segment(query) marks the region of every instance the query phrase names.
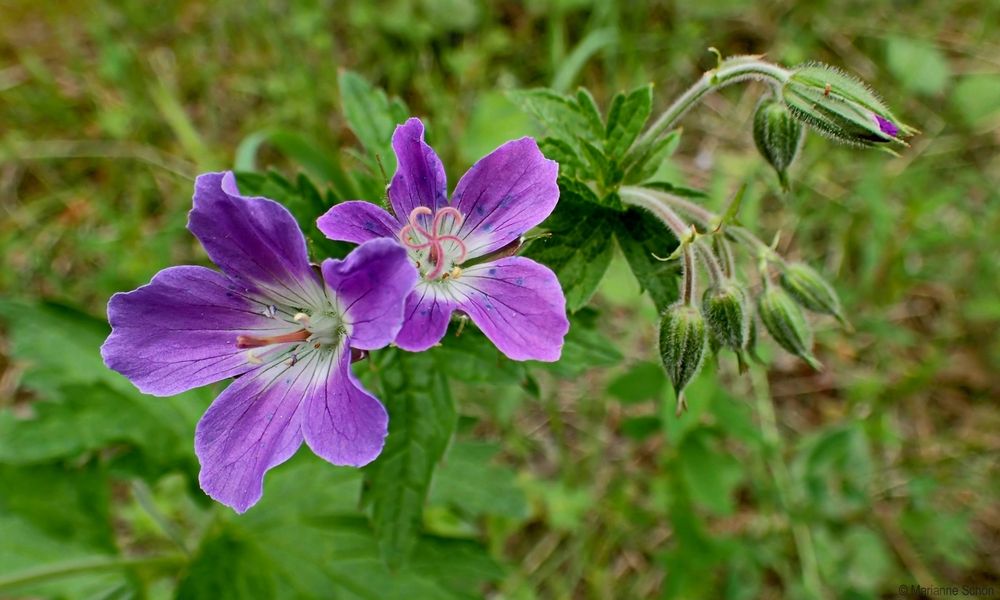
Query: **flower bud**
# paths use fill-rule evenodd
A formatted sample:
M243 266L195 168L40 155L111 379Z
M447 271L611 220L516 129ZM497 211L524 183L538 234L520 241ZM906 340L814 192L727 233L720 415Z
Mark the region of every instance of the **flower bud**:
M683 389L698 372L702 364L707 344L707 332L704 318L696 307L679 303L671 306L663 313L660 326L659 345L661 359L678 397L678 412L684 408Z
M799 153L804 135L804 129L798 120L794 118L786 106L780 101L767 97L759 103L754 116L753 135L756 146L761 154L775 170L783 189L788 189L787 170Z
M810 267L802 263L792 263L785 266L780 275L780 284L792 297L799 304L806 309L817 313L833 315L842 323L846 325L839 299L834 289L820 274Z
M761 320L772 337L782 348L806 361L814 369L819 370L822 366L811 353L812 339L812 333L803 313L799 307L785 291L772 285L766 285L765 289L758 299L758 313Z
M702 311L706 324L710 340L719 346L738 351L744 348L749 337L749 316L746 307L746 295L742 288L730 280L719 285L713 286L706 290L702 302Z
M900 138L914 133L913 129L901 123L875 93L863 82L835 68L819 63L810 63L794 69L781 90L782 99L795 117L824 135L843 142L868 147L889 143L905 144Z

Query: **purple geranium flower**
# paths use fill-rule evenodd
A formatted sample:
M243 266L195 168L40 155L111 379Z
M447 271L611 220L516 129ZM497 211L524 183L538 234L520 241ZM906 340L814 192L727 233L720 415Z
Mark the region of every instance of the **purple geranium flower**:
M445 171L436 153L424 141L424 127L420 120L412 118L396 128L392 143L399 165L387 192L395 217L370 202L354 201L337 204L316 222L330 239L359 243L383 237L401 241L420 272L421 280L406 301L406 321L395 341L403 350L422 351L434 345L444 336L453 311L466 312L490 340L507 356L516 360L558 361L569 325L565 313L565 298L553 271L529 259L517 256L489 259L516 245L524 232L539 224L553 211L559 196L557 162L545 159L534 140L527 137L508 142L477 162L460 180L449 204ZM467 266L466 262L486 257Z
M201 464L200 485L210 496L242 513L260 499L265 471L289 459L304 442L317 454L335 465L366 465L380 453L387 433L387 414L380 402L361 387L350 371L352 348L361 351L384 347L394 339L402 324L404 301L418 279L404 248L389 240L375 240L357 247L345 260L325 260L319 269L309 264L304 237L292 215L281 205L269 199L240 196L233 173L209 173L197 177L188 227L223 273L199 266L170 267L156 274L150 283L131 292L113 295L107 309L113 330L101 350L106 364L131 380L144 393L166 396L241 374L211 405L196 427L195 449Z

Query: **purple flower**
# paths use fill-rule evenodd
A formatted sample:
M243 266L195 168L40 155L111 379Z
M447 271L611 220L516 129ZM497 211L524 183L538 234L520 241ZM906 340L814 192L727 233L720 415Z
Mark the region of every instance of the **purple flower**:
M148 285L111 297L107 311L113 330L101 349L106 365L126 376L144 393L164 396L240 375L210 406L196 428L195 449L201 464L200 485L210 496L242 513L261 497L264 472L290 458L304 441L315 453L333 464L360 466L372 461L381 451L387 431L387 414L380 402L361 387L350 370L352 348L361 351L384 347L392 341L402 325L404 300L418 279L404 248L391 240L375 240L359 246L345 260L325 260L319 269L309 264L304 237L290 212L273 200L240 196L233 173L209 173L197 177L188 227L223 273L199 266L170 267L156 274Z
M392 143L399 165L387 192L395 216L368 202L354 201L339 203L318 220L318 227L331 239L359 243L383 237L402 241L422 278L406 301L405 324L394 342L403 349L420 352L434 345L444 336L453 311L466 312L492 342L507 356L516 360L558 361L569 325L565 313L565 298L553 271L525 257L513 256L490 259L517 245L523 233L543 221L554 210L559 194L557 183L558 163L544 158L533 139L527 137L508 142L477 162L460 180L449 204L444 167L433 149L424 142L424 127L420 120L413 118L396 128Z
M884 118L879 115L875 114L874 118L881 132L893 137L897 136L899 132L899 128L894 123L889 120Z

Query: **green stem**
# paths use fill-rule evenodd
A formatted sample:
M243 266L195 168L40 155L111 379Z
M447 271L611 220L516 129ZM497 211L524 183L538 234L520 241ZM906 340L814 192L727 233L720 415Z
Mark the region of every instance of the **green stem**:
M187 558L181 554L169 554L138 557L111 557L89 558L63 562L30 569L6 575L0 577L0 591L6 590L30 584L83 573L124 569L138 566L142 567L179 566L185 564Z
M779 430L766 372L760 368L754 368L750 370L751 384L766 448L766 459L774 481L782 507L790 521L795 545L800 560L803 586L809 598L819 599L824 598L817 560L810 530L806 524L801 521L796 513L796 503L791 476L783 457L784 441Z
M638 140L637 145L656 139L665 132L670 130L684 114L710 92L732 84L749 79L763 80L778 85L783 85L790 75L788 71L776 65L752 58L736 57L723 60L719 67L703 74L701 78L670 105Z

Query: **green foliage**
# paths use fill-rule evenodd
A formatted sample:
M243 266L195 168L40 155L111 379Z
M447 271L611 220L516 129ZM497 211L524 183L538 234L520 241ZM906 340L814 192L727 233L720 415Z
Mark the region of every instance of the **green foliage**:
M451 438L456 422L456 413L444 373L436 369L431 356L397 351L383 351L377 364L378 395L391 415L388 438L380 458L367 468L368 498L372 506L373 522L382 556L391 568L398 568L405 564L417 542L425 502L433 473Z

